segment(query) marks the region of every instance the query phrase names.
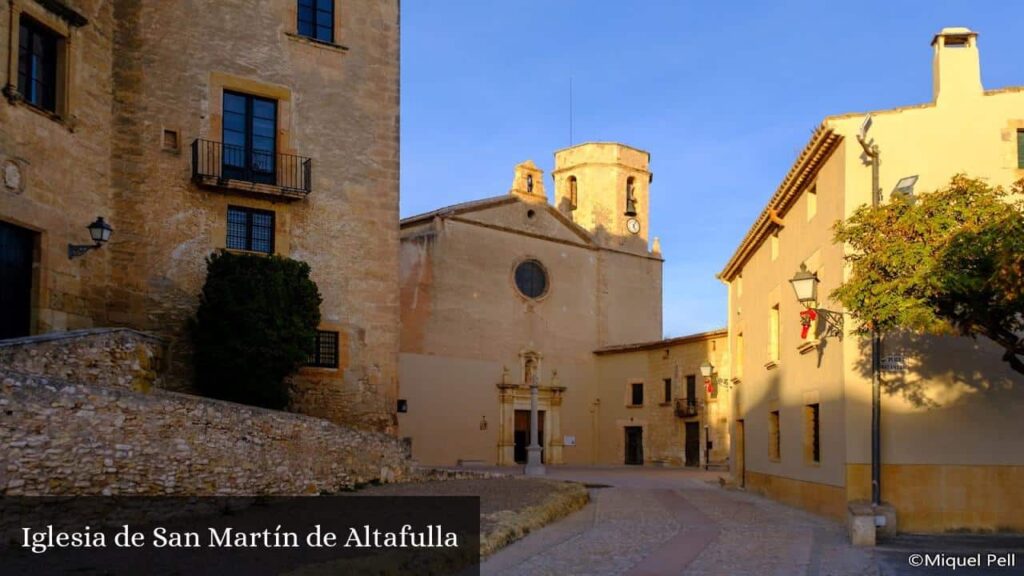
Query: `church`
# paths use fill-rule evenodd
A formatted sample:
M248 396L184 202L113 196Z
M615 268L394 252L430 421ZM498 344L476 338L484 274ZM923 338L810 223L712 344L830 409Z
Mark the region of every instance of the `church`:
M549 202L542 171L530 160L516 166L510 192L402 219L400 229L400 279L399 434L410 441L413 458L428 465L515 465L526 461L531 383L538 386L542 458L546 464L700 465L724 461L728 456L729 379L716 368L728 364L723 330L670 339L662 339L662 256L658 240L649 236L650 188L653 179L648 152L618 143L584 143L555 152L553 204Z

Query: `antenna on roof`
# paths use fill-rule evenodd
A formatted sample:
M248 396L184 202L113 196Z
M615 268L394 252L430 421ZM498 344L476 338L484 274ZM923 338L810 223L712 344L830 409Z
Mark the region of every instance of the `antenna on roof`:
M572 82L572 78L570 75L569 82L569 146L573 146L573 97Z

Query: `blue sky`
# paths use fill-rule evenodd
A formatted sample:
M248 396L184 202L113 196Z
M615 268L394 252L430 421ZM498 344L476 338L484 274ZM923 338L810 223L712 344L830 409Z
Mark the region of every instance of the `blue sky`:
M404 217L446 205L508 192L514 164L531 158L548 174L555 150L569 145L568 88L572 77L574 101L574 141L615 140L650 151L655 178L651 191L651 234L661 238L664 255L664 335L675 336L725 326L725 287L715 278L821 119L827 115L928 102L931 98L931 37L944 26L967 26L978 32L985 88L1024 84L1020 26L1024 19L1024 2L975 0L820 2L801 1L749 2L519 0L512 2L473 0L413 0L402 2L401 212Z

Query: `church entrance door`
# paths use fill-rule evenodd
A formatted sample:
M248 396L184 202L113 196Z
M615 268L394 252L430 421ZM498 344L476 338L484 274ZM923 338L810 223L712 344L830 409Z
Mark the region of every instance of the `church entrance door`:
M527 448L530 443L529 433L530 429L530 410L515 410L514 419L514 460L516 463L525 464L527 460ZM544 441L544 429L545 411L538 409L538 427L540 443L542 447L541 456L542 463L545 462Z

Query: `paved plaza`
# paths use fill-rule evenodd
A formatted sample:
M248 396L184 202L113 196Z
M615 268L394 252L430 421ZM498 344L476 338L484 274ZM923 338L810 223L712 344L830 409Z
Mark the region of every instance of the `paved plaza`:
M942 550L942 541L934 538L873 549L851 547L843 524L739 490L721 488L718 481L720 474L712 472L641 468L550 468L550 477L585 482L591 486L591 504L577 513L533 533L488 558L482 566L483 575L554 575L583 574L606 575L702 574L715 575L821 575L954 574L948 568L930 569L909 567L905 559L917 546ZM1019 546L1020 541L997 543L1003 548ZM956 574L984 573L957 569ZM1016 574L1011 570L999 573Z

